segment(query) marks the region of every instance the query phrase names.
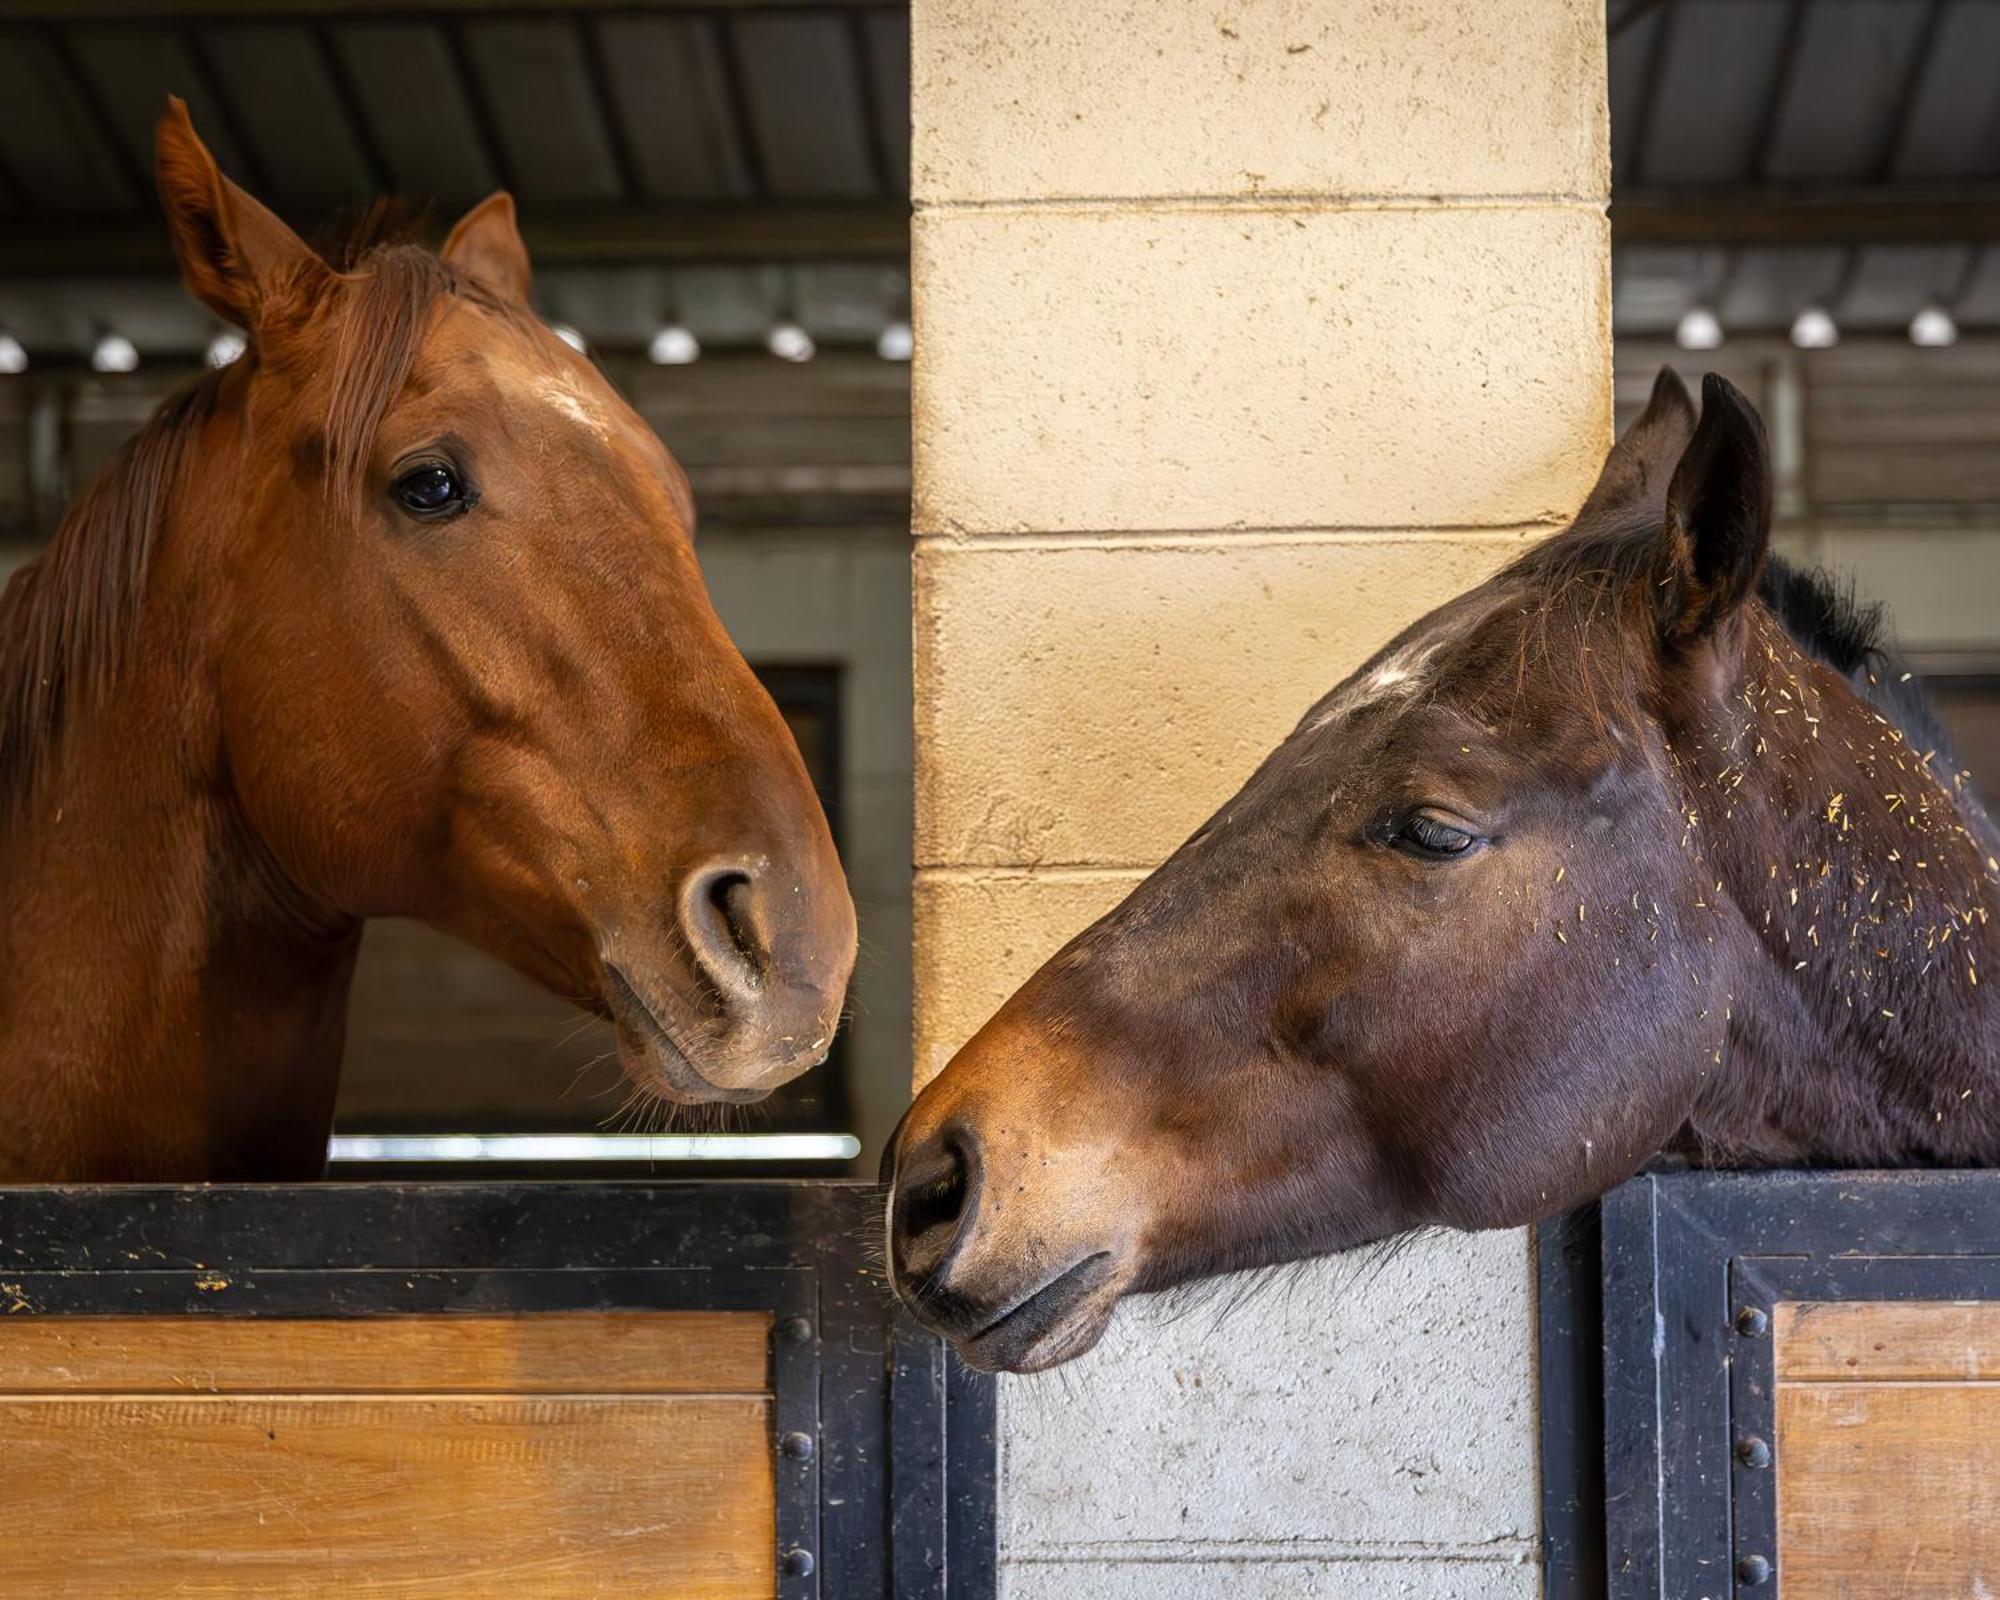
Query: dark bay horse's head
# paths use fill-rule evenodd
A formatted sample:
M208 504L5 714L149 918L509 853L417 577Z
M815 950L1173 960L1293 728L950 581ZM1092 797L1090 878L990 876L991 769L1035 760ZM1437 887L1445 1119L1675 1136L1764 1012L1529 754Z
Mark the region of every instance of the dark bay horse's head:
M1687 837L1717 823L1688 804L1676 752L1732 691L1740 661L1761 639L1755 590L1767 547L1769 503L1765 433L1741 394L1711 377L1700 423L1680 382L1665 374L1645 415L1616 447L1575 527L1404 632L1313 708L1239 792L1129 898L1041 967L919 1096L891 1150L890 1254L896 1286L913 1311L980 1364L1031 1371L1093 1345L1121 1295L1378 1240L1416 1225L1501 1226L1550 1215L1627 1175L1683 1124L1722 1043L1733 989L1757 955L1742 919L1714 916L1717 886Z
M216 380L207 453L156 561L182 570L170 591L208 595L205 648L219 703L219 740L240 819L308 921L415 915L477 943L549 987L615 1021L626 1070L638 1086L677 1101L752 1100L823 1058L836 1025L855 949L854 912L822 812L789 730L712 611L692 546L693 509L685 476L661 442L588 361L565 346L529 309L529 264L507 195L494 195L461 220L439 253L390 245L337 269L219 171L176 100L158 128L159 180L184 278L198 298L251 335L250 353Z

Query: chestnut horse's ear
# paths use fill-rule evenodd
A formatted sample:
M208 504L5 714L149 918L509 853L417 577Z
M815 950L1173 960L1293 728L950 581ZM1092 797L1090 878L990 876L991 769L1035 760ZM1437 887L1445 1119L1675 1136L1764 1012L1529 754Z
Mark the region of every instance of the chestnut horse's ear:
M1709 634L1754 592L1765 563L1770 537L1772 493L1768 442L1761 419L1740 390L1712 372L1704 377L1701 417L1672 477L1666 496L1663 574L1658 581L1662 623L1668 637L1686 642Z
M1663 506L1667 482L1695 430L1695 407L1682 380L1671 366L1661 366L1645 408L1614 445L1579 516L1647 505Z
M471 209L455 225L439 253L441 259L509 299L525 306L530 302L532 272L529 256L519 232L514 201L506 191L496 191Z
M171 95L156 127L156 175L182 277L189 291L227 321L255 334L279 304L308 292L332 270L283 220L223 175L209 150L195 132L183 100Z

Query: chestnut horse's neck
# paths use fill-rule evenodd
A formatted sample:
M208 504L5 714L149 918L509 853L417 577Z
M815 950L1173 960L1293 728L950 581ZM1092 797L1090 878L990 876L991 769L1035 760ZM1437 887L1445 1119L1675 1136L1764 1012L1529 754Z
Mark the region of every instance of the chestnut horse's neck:
M216 508L180 505L193 478L183 458L207 453L210 441L187 439L155 466L167 479L150 485L109 483L106 492L140 494L150 527L78 526L80 508L37 564L17 575L0 601L0 1130L0 1179L193 1179L244 1173L318 1175L341 1051L345 999L360 925L316 915L299 903L235 814L209 685L207 604L198 575L229 533ZM147 604L77 625L93 605L93 565L106 560L146 574ZM131 533L150 541L145 553L80 548L80 540L115 541ZM190 433L231 423L185 418ZM113 650L124 666L107 671L99 654ZM32 692L55 684L61 700Z
M1767 609L1752 608L1743 680L1720 712L1669 732L1684 808L1682 848L1696 857L1719 944L1738 950L1730 993L1702 997L1727 1011L1727 1042L1681 1143L1700 1158L1857 1164L1887 1159L1974 1165L2000 1162L2000 930L1993 925L2000 848L1966 778L1911 718L1905 728L1883 711L1902 669L1870 652L1849 678L1795 640Z

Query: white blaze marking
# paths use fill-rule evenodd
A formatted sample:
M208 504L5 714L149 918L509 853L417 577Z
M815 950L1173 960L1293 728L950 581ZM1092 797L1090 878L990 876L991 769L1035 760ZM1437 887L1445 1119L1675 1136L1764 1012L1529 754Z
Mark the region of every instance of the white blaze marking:
M608 437L610 430L608 422L575 385L561 378L549 378L536 382L533 392L550 407L602 438Z
M1315 729L1321 728L1364 707L1393 697L1404 698L1414 697L1424 686L1424 669L1439 647L1440 641L1409 646L1383 662L1363 678L1352 682L1333 699L1311 725Z
M1336 692L1310 724L1312 730L1323 728L1370 705L1391 699L1413 700L1425 692L1433 677L1432 669L1443 651L1458 639L1471 633L1491 611L1467 613L1462 613L1446 621L1435 622L1424 638L1411 642Z

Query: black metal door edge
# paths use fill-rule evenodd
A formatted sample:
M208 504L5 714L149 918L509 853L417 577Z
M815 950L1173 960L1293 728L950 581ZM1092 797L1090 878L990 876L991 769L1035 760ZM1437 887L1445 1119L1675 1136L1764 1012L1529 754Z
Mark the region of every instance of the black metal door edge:
M1780 1301L2000 1298L2000 1172L1681 1173L1642 1175L1605 1198L1596 1241L1587 1213L1544 1226L1539 1235L1544 1522L1549 1600L1763 1600L1781 1580L1777 1548L1772 1313Z
M997 1585L993 1385L900 1315L868 1261L879 1220L879 1190L866 1183L688 1183L657 1184L373 1185L0 1189L0 1304L24 1315L194 1314L289 1318L580 1310L762 1309L771 1314L779 1600L991 1600Z
M1594 1202L1537 1229L1539 1423L1540 1427L1544 1592L1548 1600L1605 1600L1604 1418L1602 1325L1601 1220Z

